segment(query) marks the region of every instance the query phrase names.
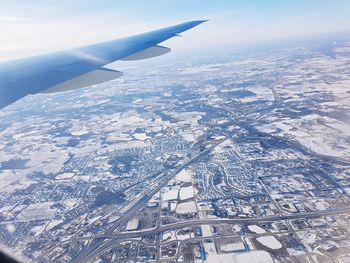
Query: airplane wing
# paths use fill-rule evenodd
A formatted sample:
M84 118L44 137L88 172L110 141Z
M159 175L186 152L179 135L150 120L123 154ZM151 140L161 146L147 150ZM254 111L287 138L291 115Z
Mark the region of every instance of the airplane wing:
M49 54L26 58L0 63L0 109L30 94L59 92L77 88L84 87L103 82L122 76L121 72L102 67L118 60L122 60L129 61L149 58L161 55L170 52L169 48L158 45L160 43L175 36L204 22L204 20L188 22L165 28L129 37L100 43L74 49Z

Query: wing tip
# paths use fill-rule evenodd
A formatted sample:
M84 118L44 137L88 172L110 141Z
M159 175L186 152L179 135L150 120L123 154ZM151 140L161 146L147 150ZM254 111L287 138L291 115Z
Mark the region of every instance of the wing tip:
M194 25L192 26L196 26L209 21L208 19L204 20L194 20L187 23L190 23Z
M172 28L175 30L172 32L174 35L178 35L178 34L188 30L197 26L205 22L210 21L208 20L192 20L194 21L190 21L179 24L171 27Z
M208 22L210 20L208 19L204 19L202 20L195 20L200 23Z

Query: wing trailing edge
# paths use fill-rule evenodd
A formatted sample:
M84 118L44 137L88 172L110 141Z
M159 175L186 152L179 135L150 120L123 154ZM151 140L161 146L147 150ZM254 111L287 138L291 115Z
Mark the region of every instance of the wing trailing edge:
M169 53L171 50L170 48L157 45L145 49L141 51L128 56L121 59L123 61L130 61L146 59L156 57Z
M101 69L94 70L87 73L74 78L63 82L43 91L42 93L53 93L62 92L70 90L76 89L93 85L112 80L120 77L124 74L122 72L105 68L99 68Z

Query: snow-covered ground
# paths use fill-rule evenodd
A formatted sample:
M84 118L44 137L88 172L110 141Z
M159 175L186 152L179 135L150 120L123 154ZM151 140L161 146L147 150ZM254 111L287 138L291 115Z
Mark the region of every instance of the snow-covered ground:
M63 173L58 175L54 178L57 180L61 180L73 178L72 177L76 174L72 173Z
M330 118L322 117L316 114L312 114L296 119L278 119L266 125L258 126L256 127L263 132L274 133L280 136L287 137L291 137L312 151L322 155L326 155L336 157L347 159L350 158L350 145L347 141L350 135L350 124Z
M41 203L37 203L31 204L20 212L15 219L15 221L20 222L32 221L37 220L42 220L51 219L56 210L52 208L51 208L54 203L55 202L45 202Z
M208 247L207 258L204 263L259 263L273 263L273 260L268 252L264 251L253 251L235 254L221 254L219 255L215 253L213 253L212 249L213 248L208 245L214 243L210 243L204 247Z
M249 225L248 228L250 231L255 233L260 234L266 233L266 231L262 228L256 225Z
M178 197L179 188L180 187L176 186L171 188L166 188L166 190L164 192L162 199L163 201L167 201L176 200Z
M188 214L197 212L197 210L196 205L194 201L188 201L190 202L180 203L178 204L176 208L176 212L179 214Z
M282 244L273 236L265 236L261 237L258 237L257 240L258 242L267 247L271 249L276 250L282 248Z
M179 194L180 196L180 200L184 200L194 198L195 194L195 190L193 186L188 186L186 187L181 187L180 190Z

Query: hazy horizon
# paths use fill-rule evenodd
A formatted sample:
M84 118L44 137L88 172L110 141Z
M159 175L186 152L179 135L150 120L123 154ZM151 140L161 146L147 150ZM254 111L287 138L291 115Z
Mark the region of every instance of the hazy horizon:
M212 49L231 46L268 41L272 41L309 36L350 31L350 23L348 16L350 12L350 2L342 0L332 1L278 1L274 0L264 1L250 1L246 3L242 1L222 1L218 2L193 0L172 2L159 0L149 1L147 7L140 0L127 3L120 1L103 0L98 2L90 0L84 1L80 0L72 2L65 1L55 2L50 0L24 1L20 0L14 1L5 0L0 3L0 29L3 33L0 37L0 60L4 60L54 51L88 44L135 34L190 20L209 19L208 23L191 31L191 34L184 33L183 39L175 38L164 43L178 51Z

